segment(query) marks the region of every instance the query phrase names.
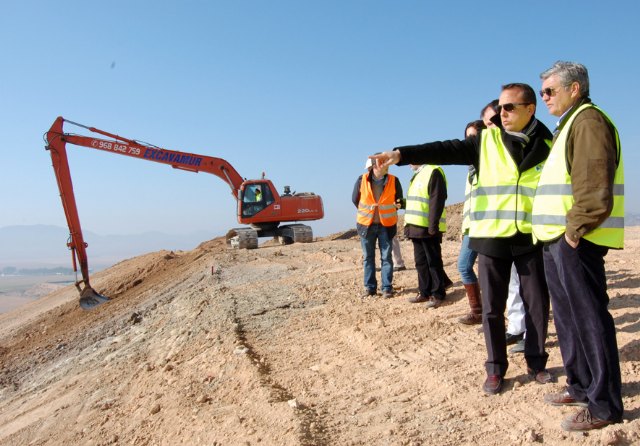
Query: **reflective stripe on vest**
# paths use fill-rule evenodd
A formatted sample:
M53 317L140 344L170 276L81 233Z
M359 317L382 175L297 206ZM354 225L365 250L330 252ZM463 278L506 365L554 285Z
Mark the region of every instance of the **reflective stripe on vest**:
M478 173L478 184L472 192L472 197L470 217L471 222L469 237L490 238L510 237L518 231L522 233L532 233L531 216L533 198L544 162L538 164L523 172L519 172L517 166L502 141L500 128L484 129L481 134L481 149Z
M619 163L614 175L613 194L613 207L610 216L597 228L585 234L584 238L596 244L613 248L622 248L624 244L624 173L621 147L617 130L609 117L601 110L592 104L583 104L570 116L556 139L546 164L542 173L534 201L533 214L533 226L534 236L540 241L550 241L561 237L566 231L566 215L574 204L571 182L571 178L566 167L566 144L571 125L578 114L588 108L592 107L601 112L606 119L610 122L615 131Z
M379 214L380 222L383 226L388 227L395 225L397 222L397 209L395 203L396 188L395 187L395 176L388 174L384 188L378 202L376 202L369 179L371 172L362 175L360 190L360 200L358 205L357 218L357 222L365 226L370 226L373 222L376 211L377 210Z
M465 188L465 200L463 205L463 209L461 230L464 235L469 229L471 223L470 218L470 213L472 192L472 188L475 188L477 184L477 177L474 173L473 178L473 185L469 183L469 175L467 176Z
M407 194L405 216L405 224L409 224L429 228L429 195L428 186L432 175L435 170L439 170L446 182L446 178L442 169L438 166L428 165L424 165L415 175L412 179ZM439 232L446 232L447 227L446 222L446 209L443 209L439 222L438 228Z

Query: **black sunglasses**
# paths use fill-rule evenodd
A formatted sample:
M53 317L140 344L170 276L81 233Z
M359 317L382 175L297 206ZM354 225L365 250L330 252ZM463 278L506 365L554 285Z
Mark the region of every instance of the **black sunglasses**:
M523 102L521 103L509 103L498 105L496 108L497 114L501 114L503 108L506 112L513 112L518 105L529 105L530 103Z
M546 88L545 88L539 91L540 97L543 98L545 94L546 95L550 97L552 97L556 94L559 89L555 89L550 87Z

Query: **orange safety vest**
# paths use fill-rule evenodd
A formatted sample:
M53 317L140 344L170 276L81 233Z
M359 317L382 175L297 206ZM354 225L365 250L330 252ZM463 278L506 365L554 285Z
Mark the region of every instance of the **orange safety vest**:
M357 218L357 223L368 227L372 224L376 210L379 214L380 222L383 226L388 227L396 225L397 221L397 209L395 203L396 188L395 187L395 176L388 174L385 186L378 202L376 202L373 193L369 179L371 172L362 175L360 190L360 200L358 205Z

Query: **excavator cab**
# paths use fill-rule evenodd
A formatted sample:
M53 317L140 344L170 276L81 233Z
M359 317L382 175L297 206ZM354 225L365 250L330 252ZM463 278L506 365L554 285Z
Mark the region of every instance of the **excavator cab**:
M269 187L267 187L265 183L256 183L254 184L245 185L241 193L241 200L239 200L241 208L241 213L242 217L252 217L260 212L273 203L275 200Z

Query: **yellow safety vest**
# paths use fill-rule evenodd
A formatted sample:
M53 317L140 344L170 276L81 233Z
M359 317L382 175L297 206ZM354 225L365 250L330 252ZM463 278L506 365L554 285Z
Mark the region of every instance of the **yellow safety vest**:
M422 227L429 227L429 195L428 186L432 175L435 170L439 170L446 182L446 178L441 167L432 165L424 165L415 175L411 180L407 194L405 214L405 224L409 224ZM438 228L439 232L446 232L447 227L446 222L446 209L444 209L440 218Z
M362 175L360 190L360 200L358 205L357 218L357 223L367 226L371 225L373 221L376 209L378 209L381 224L386 227L394 226L397 222L397 209L395 203L396 188L395 187L395 176L388 174L386 184L378 201L376 203L369 179L371 172Z
M532 233L531 216L533 198L544 162L538 164L523 172L519 172L518 167L501 140L501 129L493 128L483 130L481 134L481 146L478 173L478 183L476 188L472 193L472 199L470 216L471 222L469 236L473 238L498 238L514 236L518 230L522 233ZM549 146L552 141L546 141Z
M472 180L473 184L470 183L470 175L467 176L465 187L465 200L463 204L462 225L461 230L464 235L470 228L471 223L470 216L471 203L472 189L477 186L477 174L474 174Z
M599 108L589 103L581 106L570 116L556 139L546 164L541 175L534 201L533 214L533 225L534 237L542 241L549 241L557 239L566 232L566 215L574 204L571 182L571 177L567 170L566 163L566 144L571 125L578 114L584 110L592 107L601 112L614 128L619 162L614 175L613 194L613 207L610 216L597 228L585 234L584 238L598 245L614 248L622 248L624 244L624 173L621 147L618 132L610 118Z

